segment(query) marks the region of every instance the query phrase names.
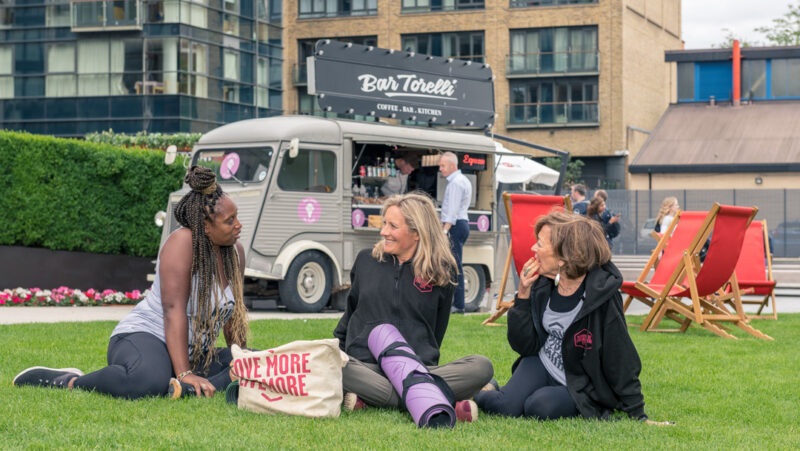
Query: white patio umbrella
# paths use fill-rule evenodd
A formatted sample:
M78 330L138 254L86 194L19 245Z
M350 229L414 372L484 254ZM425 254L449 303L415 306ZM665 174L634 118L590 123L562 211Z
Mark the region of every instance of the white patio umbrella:
M495 142L496 149L500 156L496 171L496 178L497 182L506 183L524 183L533 182L552 187L558 182L559 176L559 172L532 160L527 156L519 154L515 154L498 142Z

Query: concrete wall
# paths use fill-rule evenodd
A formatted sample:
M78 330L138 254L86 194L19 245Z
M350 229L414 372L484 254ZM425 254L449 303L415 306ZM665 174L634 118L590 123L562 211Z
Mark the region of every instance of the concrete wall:
M652 174L651 178L653 190L685 189L690 188L695 190L712 189L795 189L800 188L800 173L750 173L744 172L732 174L713 174L709 173L689 174ZM647 190L650 184L648 174L631 174L629 189L634 190ZM762 184L755 183L757 176L761 178Z

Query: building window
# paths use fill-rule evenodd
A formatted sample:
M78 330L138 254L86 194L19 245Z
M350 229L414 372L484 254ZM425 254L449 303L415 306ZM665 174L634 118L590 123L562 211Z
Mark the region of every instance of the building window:
M140 12L141 0L101 0L97 1L89 0L75 1L71 3L73 12L72 17L72 30L89 29L131 29L141 28Z
M13 98L14 96L14 80L12 75L13 49L11 46L4 46L0 45L0 99Z
M597 3L599 0L511 0L509 5L513 8L529 7L546 6L561 5L580 4L586 4Z
M14 24L14 8L12 7L14 0L0 0L0 29L11 28Z
M349 16L354 16L377 15L377 0L300 0L298 4L298 19Z
M678 74L678 101L691 101L695 100L695 91L694 87L695 75L695 66L693 62L683 62L678 64L677 70Z
M277 181L279 187L285 191L333 192L336 188L336 158L334 152L302 149L295 158L283 158Z
M298 61L293 69L293 81L295 86L303 86L307 84L307 76L306 61L307 57L314 55L314 49L317 41L325 39L332 39L338 41L368 46L377 46L377 37L373 35L371 36L337 37L333 38L315 38L298 40Z
M199 97L208 97L208 45L184 39L180 41L181 47L180 46L179 68L181 72L178 83L179 87L179 92Z
M402 35L402 48L406 51L410 51L422 54L426 54L434 56L449 57L480 62L484 61L484 31L472 31L468 32L422 34Z
M589 27L570 27L548 28L511 31L510 54L507 60L507 75L529 75L563 73L582 73L598 71L598 57L597 26Z
M771 84L771 91L772 97L778 98L783 97L800 97L800 59L771 59L771 66L772 77Z
M208 17L211 12L206 8L207 0L194 0L192 1L185 1L181 2L180 11L181 23L189 24L190 25L201 28L208 28ZM219 21L219 12L214 11L213 13L217 16L217 21ZM220 23L216 22L218 28Z
M47 73L45 87L45 95L48 97L68 97L75 96L77 91L75 69L75 46L72 42L68 44L50 44L47 48Z
M402 0L402 13L431 12L479 9L484 9L484 0Z
M174 38L166 39L147 39L145 42L145 78L142 82L137 82L135 88L137 94L176 94L178 91L178 79L177 75L178 63L178 40Z
M60 0L47 0L48 5L46 9L45 25L48 27L68 27L71 25L70 20L70 4L68 1Z
M766 86L767 88L766 77L766 60L752 60L746 59L741 61L741 97L746 99L767 98Z
M598 124L598 86L596 77L583 77L579 78L561 78L553 80L536 79L532 80L515 80L510 83L511 93L511 101L507 115L507 121L509 125L538 125L549 126L565 124L579 125L584 124Z

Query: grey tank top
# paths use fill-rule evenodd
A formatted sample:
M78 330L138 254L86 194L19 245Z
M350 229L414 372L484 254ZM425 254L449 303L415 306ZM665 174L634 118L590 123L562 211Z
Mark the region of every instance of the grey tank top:
M562 346L564 333L574 320L583 305L584 294L581 299L573 309L567 312L558 312L551 310L549 300L543 316L542 323L546 332L548 333L548 337L544 345L539 352L539 357L543 365L550 375L562 385L566 385L566 380L563 362Z
M156 267L155 279L146 297L136 305L132 311L121 320L112 332L111 337L124 333L143 332L150 333L165 343L164 316L161 298L159 268L160 262L160 257ZM218 336L220 328L229 320L233 313L235 299L230 284L223 291L217 282L212 290L212 299L214 299L214 291L219 302L217 307L221 309L217 322L213 326L214 336ZM197 285L197 278L193 276L190 296L187 306L189 358L191 362L194 355L193 343L194 333L192 322L196 309L196 301L195 296ZM210 337L204 337L201 346L201 355L207 352L216 344L207 342Z

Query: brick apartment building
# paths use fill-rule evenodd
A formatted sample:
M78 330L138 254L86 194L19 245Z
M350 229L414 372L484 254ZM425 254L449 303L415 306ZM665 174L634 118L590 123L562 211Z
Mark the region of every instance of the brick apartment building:
M681 49L680 0L300 0L283 4L284 83L283 110L287 113L320 114L315 98L307 94L305 57L312 55L315 41L324 38L489 63L495 76L495 132L549 147L566 150L586 163L582 173L589 184L596 187L623 188L627 186L627 167L669 103L675 74L663 57L665 50ZM527 152L531 150L511 145L514 150Z

